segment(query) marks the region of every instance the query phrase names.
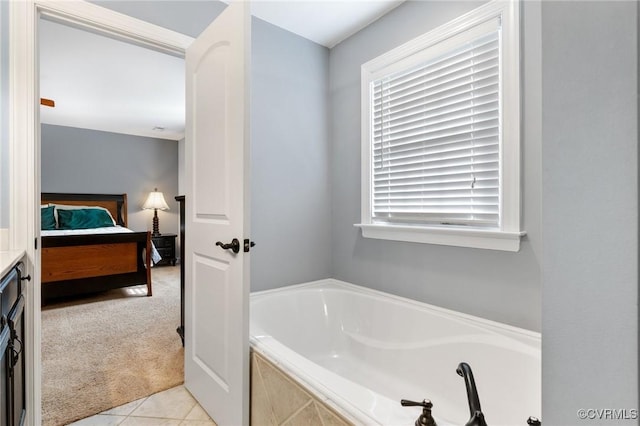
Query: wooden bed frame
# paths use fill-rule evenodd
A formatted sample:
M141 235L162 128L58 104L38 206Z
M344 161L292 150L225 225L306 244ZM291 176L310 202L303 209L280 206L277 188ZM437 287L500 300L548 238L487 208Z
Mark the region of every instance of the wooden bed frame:
M55 236L42 237L41 276L43 300L66 296L70 296L144 284L147 286L147 296L152 296L152 286L150 269L151 259L151 232L141 232L110 234ZM41 193L41 204L48 203L87 206L99 206L108 209L119 225L127 226L127 194L83 194Z

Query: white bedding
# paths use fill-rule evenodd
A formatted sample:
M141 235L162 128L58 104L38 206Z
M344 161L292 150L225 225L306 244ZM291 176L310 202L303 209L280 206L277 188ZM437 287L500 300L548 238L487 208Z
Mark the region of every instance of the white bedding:
M102 234L129 233L136 232L128 228L120 226L112 226L114 227L109 227L85 229L65 230L41 230L41 237L50 236L56 236L79 235ZM152 250L151 256L152 264L156 264L162 259L152 242L151 246Z
M57 236L76 235L99 234L129 233L134 232L134 231L128 228L120 226L115 226L111 227L96 228L86 229L62 230L57 229L55 230L41 230L41 236Z

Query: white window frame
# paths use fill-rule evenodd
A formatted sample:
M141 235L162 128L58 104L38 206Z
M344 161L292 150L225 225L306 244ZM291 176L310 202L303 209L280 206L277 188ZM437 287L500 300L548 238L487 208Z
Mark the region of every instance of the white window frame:
M502 1L494 0L472 11L392 50L362 65L361 69L362 123L362 188L361 223L354 225L362 229L363 237L391 240L490 249L518 252L520 245L520 237L526 234L521 229L520 115L520 35L519 0ZM427 49L437 50L440 43L485 22L497 18L501 20L501 64L500 123L502 136L499 149L500 167L500 191L499 226L495 228L422 224L396 224L385 222L374 222L372 211L372 158L371 83L390 73L397 63L407 61L413 55L424 54Z

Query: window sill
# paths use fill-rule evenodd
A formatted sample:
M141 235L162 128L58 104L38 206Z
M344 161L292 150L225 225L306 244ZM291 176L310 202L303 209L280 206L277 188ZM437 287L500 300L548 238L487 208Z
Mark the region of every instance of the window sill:
M444 228L436 227L381 224L355 224L354 226L361 228L363 237L390 240L463 247L487 249L514 252L518 252L520 248L520 240L527 232L510 232L490 230L475 228Z

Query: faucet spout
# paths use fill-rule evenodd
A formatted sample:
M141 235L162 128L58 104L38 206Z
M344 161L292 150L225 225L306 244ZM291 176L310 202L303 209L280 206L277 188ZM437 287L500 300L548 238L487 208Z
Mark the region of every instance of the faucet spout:
M473 374L470 366L466 362L461 362L456 369L457 374L462 377L465 381L470 414L470 418L465 426L487 426L484 416L482 412L478 394Z

